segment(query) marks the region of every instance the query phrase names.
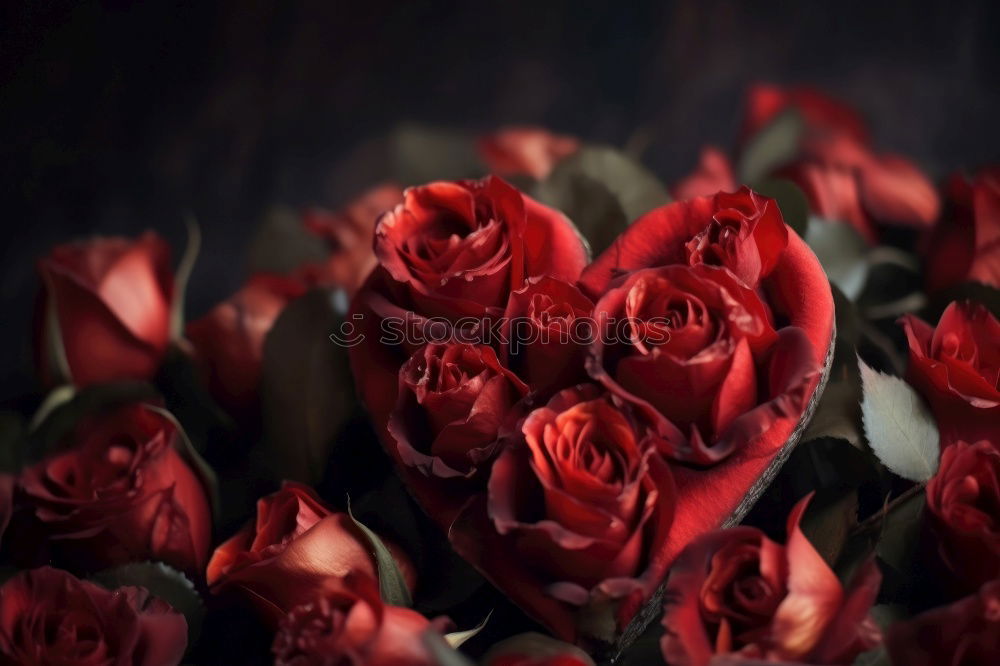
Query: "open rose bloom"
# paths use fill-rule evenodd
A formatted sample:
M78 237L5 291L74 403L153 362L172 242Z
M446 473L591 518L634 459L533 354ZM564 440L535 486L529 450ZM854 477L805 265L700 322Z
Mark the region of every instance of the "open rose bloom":
M517 603L565 640L612 643L660 587L670 562L696 535L736 520L778 465L821 380L831 346L833 311L829 285L813 254L784 223L776 202L746 189L667 205L641 217L602 255L586 266L586 250L569 221L493 176L484 180L433 184L408 190L401 205L381 217L374 236L379 266L352 303L369 340L350 349L357 384L388 452L414 496L447 533L455 549ZM580 619L589 614L611 628L600 635ZM378 343L380 333L399 327L397 344Z

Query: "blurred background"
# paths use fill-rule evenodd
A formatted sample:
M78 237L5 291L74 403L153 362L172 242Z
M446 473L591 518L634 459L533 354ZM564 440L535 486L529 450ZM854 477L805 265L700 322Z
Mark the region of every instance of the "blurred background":
M6 400L33 387L30 357L30 315L36 284L33 262L51 246L74 237L157 229L181 252L184 239L183 214L193 212L203 228L204 242L188 295L188 316L197 317L241 285L246 244L263 212L276 204L337 206L362 187L373 165L350 162L354 147L405 120L482 132L504 123L535 123L592 141L645 146L641 159L668 183L692 168L703 143L733 144L745 85L757 81L815 84L855 106L868 117L878 149L907 154L937 179L952 170L1000 160L1000 3L990 0L920 3L907 0L815 3L682 0L675 2L382 2L374 0L231 0L218 2L6 2L0 12L0 127L4 238L0 268L3 311L0 397Z

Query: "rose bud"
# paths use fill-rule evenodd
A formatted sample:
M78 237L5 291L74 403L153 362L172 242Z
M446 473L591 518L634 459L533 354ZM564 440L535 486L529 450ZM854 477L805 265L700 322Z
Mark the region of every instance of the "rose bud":
M354 294L377 263L372 248L372 242L376 221L382 213L392 209L403 201L403 191L396 183L383 183L366 191L341 210L334 212L319 208L308 209L303 214L303 224L307 230L323 239L329 248L330 255L327 261L317 268L323 283L343 288L350 296Z
M417 351L400 369L399 402L389 421L388 430L397 442L396 452L402 465L416 469L425 476L442 478L473 477L478 466L494 458L499 430L510 417L514 404L527 394L528 388L517 376L501 364L492 348L462 343L430 344Z
M281 619L272 647L276 666L300 666L348 663L366 666L434 666L438 663L425 646L423 636L427 631L441 633L452 628L450 620L441 617L430 621L413 610L384 604L381 599L377 582L366 575L352 573L345 578L341 586L321 588L307 601L295 607Z
M979 591L950 605L926 611L912 619L891 624L886 635L886 646L893 664L909 666L937 666L948 664L967 666L992 666L1000 662L1000 579L984 584Z
M336 585L350 573L357 572L372 577L378 577L377 566L367 539L348 514L336 512L324 505L310 487L286 481L282 489L257 501L257 519L215 549L207 568L207 582L214 593L234 590L250 599L269 623L274 625L295 606L307 602L323 585ZM409 560L394 544L387 544L411 591L415 583L414 570Z
M580 144L576 138L552 133L542 128L529 126L521 127L514 126L502 128L492 134L481 137L477 144L480 157L492 172L504 176L526 175L538 181L545 180L554 167L561 161L579 150Z
M502 354L510 368L538 394L546 398L556 391L587 380L583 365L585 353L594 331L590 320L593 304L576 286L558 280L543 277L529 279L523 288L510 293L504 316Z
M701 265L640 270L615 283L594 307L597 320L616 324L607 341L598 340L591 346L586 368L593 378L617 396L634 405L656 436L661 452L671 458L703 464L718 462L766 431L777 418L804 406L804 386L816 371L809 342L797 329L783 329L781 340L773 328L769 310L756 293L738 282L729 270ZM759 373L768 378L769 393L758 396Z
M971 302L953 302L943 312L936 328L912 315L905 315L900 320L909 344L909 366L906 378L922 395L933 411L943 441L963 440L969 442L996 438L1000 421L1000 388L997 381L1000 368L1000 349L996 346L1000 336L1000 322L982 305Z
M1000 450L991 442L982 440L972 445L959 441L949 445L943 450L937 472L927 485L926 498L930 521L942 559L957 579L965 582L967 589L975 589L986 582L1000 577Z
M1000 166L982 170L972 181L957 173L949 180L947 191L950 208L947 215L931 232L923 248L926 265L927 287L929 291L938 291L966 282L976 282L1000 288L1000 225Z
M218 305L203 317L188 324L185 333L192 344L196 362L207 379L209 388L214 398L230 411L239 414L254 410L257 404L264 341L274 322L288 303L306 292L306 286L298 280L271 274L259 274L252 277L237 293Z
M725 153L713 146L707 146L701 150L698 167L691 173L670 188L670 193L674 200L682 201L699 197L710 197L720 192L731 192L738 189L730 162Z
M0 660L3 664L98 666L176 666L182 660L187 644L187 624L184 617L163 601L151 596L144 588L122 587L112 591L53 568L43 568L20 572L0 586Z
M520 289L529 277L547 276L574 284L588 260L588 252L573 224L562 214L536 202L495 176L478 181L439 182L406 190L404 203L382 216L376 228L375 249L380 264L353 300L350 317L366 339L348 350L358 392L381 434L396 403L399 367L425 341L442 342L442 338L425 339L409 345L382 345L387 317L402 322L409 318L446 318L452 325L502 313L511 290Z
M482 666L594 666L594 662L588 654L579 648L538 633L526 633L509 638L491 647L482 660Z
M531 412L521 426L520 440L504 449L493 466L489 481L487 507L490 524L479 526L458 520L451 534L457 550L493 579L503 582L505 593L562 639L577 640L576 620L591 609L609 614L608 620L623 627L659 583L668 563L661 550L674 518L674 485L669 467L650 447L644 447L629 415L595 385L582 385L559 392L546 405Z
M135 561L150 560L161 561L189 573L202 571L210 548L212 516L205 486L182 455L178 431L172 421L142 404L134 404L92 416L79 424L69 444L23 471L19 479L19 502L37 518L23 529L39 530L58 559L82 570L92 570ZM16 550L17 539L11 539Z
M39 313L45 321L37 327L36 348L40 374L46 383L69 381L78 386L117 380L140 380L152 378L160 366L170 338L170 315L174 289L169 247L158 235L149 231L135 240L120 238L99 238L58 246L38 263L44 291L39 302ZM59 376L68 370L70 377Z
M872 559L863 565L845 592L837 577L801 531L799 524L811 495L798 502L788 518L786 546L776 544L756 528L738 527L706 534L689 545L671 568L666 589L663 622L666 632L660 642L664 658L670 665L703 666L712 662L713 656L733 653L747 658L778 662L790 661L812 664L851 664L857 655L879 644L881 637L878 627L867 614L877 595L881 577Z

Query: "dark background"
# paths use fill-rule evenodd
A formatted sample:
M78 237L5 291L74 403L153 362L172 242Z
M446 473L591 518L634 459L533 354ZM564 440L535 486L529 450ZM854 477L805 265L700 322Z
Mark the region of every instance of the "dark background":
M0 138L4 159L0 176L4 235L0 271L2 302L0 398L30 390L30 312L35 287L34 260L53 244L92 233L134 233L152 226L182 248L182 212L193 211L203 227L204 243L188 300L189 315L198 315L239 286L246 242L262 211L274 204L338 203L351 192L330 179L331 169L354 144L405 119L478 130L509 122L535 122L589 139L622 144L639 128L651 141L642 159L668 182L692 167L703 142L730 146L737 127L742 91L753 80L817 84L860 108L869 118L879 147L909 155L938 179L950 170L1000 159L1000 3L990 0L929 4L910 2L733 2L686 0L675 2L422 2L233 0L221 2L5 3L0 15Z

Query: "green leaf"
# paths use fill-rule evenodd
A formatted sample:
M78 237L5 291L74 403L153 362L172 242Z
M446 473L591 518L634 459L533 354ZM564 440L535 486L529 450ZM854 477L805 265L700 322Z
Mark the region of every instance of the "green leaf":
M186 221L188 235L187 244L176 271L174 281L174 300L171 310L170 323L171 339L175 340L182 339L184 332L184 310L187 286L201 248L201 231L193 216L189 216Z
M868 258L869 249L866 241L853 227L845 223L828 221L817 218L811 218L804 238L818 258L830 281L840 288L849 299L854 300L861 294L868 276L869 269Z
M354 517L348 501L348 514L357 527L362 531L370 543L372 547L378 570L380 592L383 602L391 605L407 607L412 606L412 599L403 575L391 553L379 536Z
M881 532L876 550L879 559L901 572L906 573L910 572L917 556L923 514L927 496L923 491L911 494L889 508L882 519Z
M1 410L0 415L0 476L6 473L13 474L17 473L20 469L23 456L23 447L26 428L23 417L17 412L12 410Z
M601 146L585 146L581 150L557 164L547 179L536 186L534 196L544 203L565 213L589 242L595 254L604 250L629 224L648 211L668 203L670 199L662 183L644 167L613 148Z
M452 632L444 635L445 641L453 648L457 649L466 642L480 633L486 626L493 612L492 609L483 620L475 627L471 629L462 631Z
M176 610L184 615L188 625L189 648L195 644L200 634L205 609L201 599L193 584L184 574L161 562L147 562L131 563L102 571L92 576L90 580L111 590L124 586L135 586L144 588L155 596L168 603Z
M70 384L64 384L53 389L48 393L32 417L28 427L29 431L34 431L48 418L55 409L73 399L76 394L76 388Z
M794 230L799 236L804 238L808 229L809 217L809 203L807 197L798 186L788 179L767 179L752 186L753 190L776 201L781 212L784 222Z
M831 493L818 493L810 504L801 524L802 530L806 537L827 563L834 564L841 553L851 531L857 524L858 502L858 493L856 488L847 488Z
M474 666L470 660L452 647L447 642L438 632L433 629L428 629L422 634L421 639L424 646L430 654L437 666Z
M747 183L760 181L776 169L792 160L798 152L805 125L801 116L795 109L790 109L776 116L773 121L752 136L744 148L740 157L738 171L741 182Z
M560 656L572 657L587 665L592 666L594 663L590 656L580 648L539 633L530 632L512 636L496 644L487 652L483 659L483 663L489 663L505 655L519 655L532 658L539 661Z
M329 336L340 330L343 320L336 308L334 290L315 289L288 304L279 316L265 338L260 383L261 404L264 433L260 451L265 472L276 480L289 479L314 484L321 478L338 432L350 416L356 404L346 347L333 343Z
M880 373L872 369L859 358L858 362L863 384L862 416L866 435L870 446L881 462L892 472L904 478L917 482L929 480L937 470L939 458L939 433L935 422L929 410L915 390L900 378Z
M217 521L221 513L221 506L218 479L213 469L202 457L194 446L181 423L171 412L164 408L155 405L145 404L144 408L159 415L173 425L177 432L178 436L175 440L177 449L181 456L199 477L209 498L212 509L213 515Z
M392 178L406 185L420 185L437 180L457 180L482 176L483 168L475 144L474 137L465 132L410 123L405 123L397 127L388 137L389 153L393 167Z

